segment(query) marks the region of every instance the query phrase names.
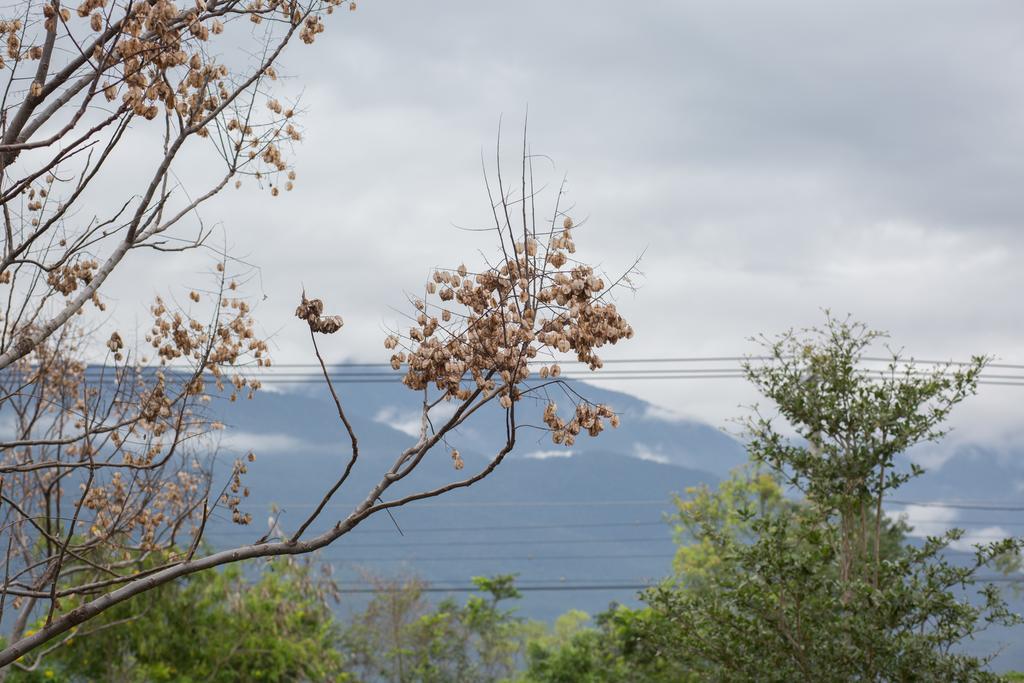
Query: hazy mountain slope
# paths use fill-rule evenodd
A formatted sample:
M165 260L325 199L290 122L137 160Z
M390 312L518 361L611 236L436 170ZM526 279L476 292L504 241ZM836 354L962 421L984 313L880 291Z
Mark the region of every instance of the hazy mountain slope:
M742 445L720 430L699 421L672 418L668 411L626 394L571 381L570 387L593 402L609 404L621 415L623 426L619 430L608 429L594 442L583 435L571 450L577 453L587 452L595 448L708 471L720 476L746 460ZM214 407L233 429L244 433L283 434L323 449L338 438L343 448L347 442L326 387L318 383L289 386L287 392L260 392L254 400ZM421 394L410 391L398 382L362 383L345 383L346 372L337 372L341 381L336 385L349 416L356 425L361 440L382 451L411 443L410 438L400 438L397 434L414 434L418 431ZM505 422L500 410L483 410L459 434L457 446L463 452L489 453L501 445ZM541 425L540 416L549 397L566 412L571 410L570 393L554 388L532 400L525 400L519 404L518 422L524 425ZM543 434L521 430L517 450L523 454L557 449ZM453 408L452 404L443 404L431 412L433 420L444 420ZM396 374L380 372L380 379L395 380ZM390 427L396 434L381 430L382 425ZM232 444L241 445L241 439L235 439Z
M465 586L472 575L516 572L527 591L520 606L524 616L549 620L570 608L599 611L612 601L633 601L636 585L668 574L674 547L663 515L671 509L671 495L703 482L711 485L746 458L740 443L713 427L693 421L664 419L664 412L634 397L575 383L577 389L594 401L608 403L622 414L622 426L592 440L582 436L570 451L553 446L542 433L523 429L516 450L493 475L476 486L394 511L402 536L386 516L378 516L320 554L320 561L332 563L342 583L363 583L365 571L377 574L414 574L441 586ZM282 507L280 523L286 532L295 528L336 478L348 457L348 440L324 385L301 385L288 392L262 392L251 402L215 403L213 409L226 421L225 452L253 449L259 454L246 479L253 494L244 506L256 519L249 530L214 519L209 538L218 545L255 538L265 532L271 503ZM362 457L348 485L335 497L318 529L347 513L400 451L415 441L419 396L396 383L361 384L341 383L337 386L360 436ZM1003 503L1019 498L1024 474L1024 457L971 446L902 489L897 500L912 502L991 499ZM504 426L499 412L485 412L449 441L465 455L467 471L455 472L445 449L434 452L412 479L394 486L387 497L440 485L482 465L502 442ZM984 511L888 504L890 513L908 512L916 533L932 534L954 525L966 526L976 540L1019 532L1024 517L1013 511ZM986 653L1009 644L998 660L999 668L1024 667L1024 649L1014 645L1016 634L992 630L970 646ZM522 403L520 423L538 424L543 403ZM345 603L355 607L365 602L365 595L348 595ZM616 585L608 590L576 590L586 584ZM568 407L564 396L552 398ZM444 419L443 409L432 417Z
M470 488L394 511L402 536L386 516L379 516L321 554L335 565L342 581L361 581L360 571L414 573L432 581L466 585L471 575L517 572L524 586L541 587L554 582L628 585L647 582L668 573L674 544L663 514L671 509L671 494L701 483L711 483L745 458L741 447L731 438L706 424L657 418L649 405L628 395L578 386L592 400L609 403L623 415L623 426L592 440L582 436L572 450L558 449L540 435L525 429L516 450L492 476ZM223 443L226 453L255 449L258 455L245 480L253 494L244 506L256 517L251 531L214 519L208 538L218 545L259 537L265 531L271 503L282 507L280 523L285 531L295 528L341 471L348 454L348 441L324 386L316 384L290 392L261 392L251 401L214 404L213 409L228 425ZM361 459L348 483L331 503L321 527L347 513L414 437L400 430L413 428L419 397L399 384L338 384L349 416L360 434ZM411 478L389 490L388 497L444 484L480 466L501 442L503 426L499 413L485 413L451 439L466 459L466 471L456 472L446 451L438 449ZM527 616L548 619L572 607L597 611L613 600L631 600L633 588L596 591L527 592L521 608ZM523 404L523 423L539 423L540 404ZM707 469L679 465L691 462L706 463ZM231 461L227 456L220 461L222 474Z

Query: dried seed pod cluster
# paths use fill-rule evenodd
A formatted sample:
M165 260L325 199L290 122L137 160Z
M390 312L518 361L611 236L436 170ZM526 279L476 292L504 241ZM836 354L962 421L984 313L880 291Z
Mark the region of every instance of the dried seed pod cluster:
M47 282L51 288L65 296L69 296L78 289L80 283L84 285L88 284L91 280L95 271L99 266L98 261L91 259L82 259L70 264L61 266L51 271L47 277Z
M162 372L147 375L137 368L118 366L101 372L83 361L90 337L79 328L69 327L49 343L40 345L0 377L5 395L4 416L12 419L22 446L0 450L0 470L5 482L5 494L15 496L22 513L44 519L53 514L63 527L69 517L59 503L77 511L77 532L70 540L69 551L98 563L113 555L122 563L174 545L174 536L195 521L198 501L204 496L209 473L185 464L184 450L209 428L208 420L185 408L180 398L185 387L177 387L178 401L170 395L176 392ZM12 524L9 531L28 547L40 553L57 552L52 545L32 543L32 525ZM107 341L107 349L119 355L125 346L120 334L114 332ZM182 456L170 466L167 461L179 448ZM28 381L32 391L15 390ZM90 475L82 476L85 470L73 468L87 465Z
M233 524L248 525L252 520L251 513L241 511L240 506L243 499L249 496L249 489L242 484L242 476L248 472L246 461L240 458L234 461L231 479L227 490L221 495L221 503L231 511ZM245 459L250 462L255 459L251 452Z
M257 25L267 20L292 32L304 43L311 44L325 29L324 16L343 4L354 10L356 5L338 0L316 0L299 2L280 0L228 0L218 3L153 0L149 2L119 2L115 0L83 0L74 11L51 2L38 4L40 23L31 18L26 26L20 17L0 21L0 37L6 49L0 60L0 70L44 58L46 33L66 32L74 53L81 53L101 77L95 93L135 116L150 120L166 115L201 137L221 137L223 146L240 156L240 162L261 162L264 168L248 171L260 180L267 171L273 173L288 170L282 155L282 144L302 139L293 119L295 109L283 106L271 96L266 101L274 117L261 121L231 105L249 74L226 63L220 63L212 56L220 52L213 44L233 20L245 17ZM55 80L29 81L26 96L44 100L65 83ZM272 63L261 74L269 80L277 80ZM269 183L270 193L278 195L278 183ZM295 178L291 176L284 185L290 190ZM40 43L25 46L23 40Z
M80 488L83 492L83 507L93 513L89 523L89 536L94 542L109 543L114 540L123 543L129 539L132 552L152 552L166 548L165 533L180 525L183 519L195 505L195 497L202 492L203 478L199 472L178 471L174 477L143 480L115 471L106 482L89 486L81 483Z
M300 304L296 309L295 316L307 322L311 331L324 334L332 334L338 331L344 324L340 315L322 316L324 305L321 299L307 299L304 292Z
M451 458L453 462L453 467L457 470L462 470L464 467L464 462L459 451L456 449L452 449L451 454Z
M212 326L178 311L171 312L159 296L151 309L153 324L145 339L153 347L162 365L181 359L195 364L200 368L189 388L191 394L201 394L204 390L204 377L208 372L219 391L224 391L227 382L233 387L229 399L235 401L241 391L248 390L249 398L261 385L259 380L245 376L239 371L228 374L224 370L238 365L242 359L252 360L258 368L271 366L266 341L257 336L250 307L245 300L237 297L223 297L220 302L220 315ZM189 297L194 301L200 301L200 296L193 291Z
M547 402L543 416L543 420L549 429L553 443L561 445L572 446L575 442L576 437L582 431L586 431L591 438L597 436L604 429L604 420L607 419L610 425L614 428L619 426L619 417L606 405L581 402L576 405L573 417L567 422L560 417L557 412L557 405L553 402Z
M595 350L633 336L632 328L607 299L607 286L591 267L573 260L576 249L571 218L565 217L562 227L539 239L536 233L508 244L500 264L473 274L463 265L454 270L437 270L426 285L424 299L415 299L416 321L404 334L390 334L383 345L392 352L391 367L404 373L403 382L413 390L436 388L446 399L465 401L477 391L495 397L508 410L530 389L525 383L532 377L532 365L541 364L538 375L543 380L561 375L556 359L567 355L595 370L603 365ZM552 402L545 414L554 442L570 445L581 430L596 436L606 419L619 422L607 406L580 405L571 421L561 421Z
M244 361L267 365L266 344L255 336L249 307L241 300L224 298L213 323L205 326L180 311L171 312L161 298L150 309L154 319L148 338L160 361L157 368L123 365L126 343L119 332L112 332L104 346L114 357L114 367L98 370L83 361L91 339L80 328L66 327L59 336L37 347L0 378L5 395L4 414L15 419L17 433L26 445L0 450L0 469L7 493L16 494L25 514L63 514L52 506L52 497L65 498L77 509L78 530L68 546L71 552L99 560L112 555L126 567L152 553L170 553L198 532L212 475L191 453L211 445L203 436L223 426L207 418L201 409L204 375L212 376L220 389L228 389L233 397L244 389L254 392L260 384L225 370ZM239 508L249 493L242 480L254 455L237 460L221 502L237 524L249 524L252 515ZM13 530L28 547L38 547L45 557L46 545L33 544L32 525L16 525ZM188 361L194 371L172 370L171 361ZM32 391L18 391L16 387L28 381ZM72 467L88 465L89 477Z

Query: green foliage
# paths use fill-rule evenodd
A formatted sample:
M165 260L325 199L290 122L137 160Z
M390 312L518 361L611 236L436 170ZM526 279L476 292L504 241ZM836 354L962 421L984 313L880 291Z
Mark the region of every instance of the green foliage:
M669 627L650 629L644 634L656 646L711 679L727 681L910 680L995 680L983 671L985 660L950 653L950 648L968 638L985 622L1015 623L993 586L981 587L981 600L973 604L958 596L957 587L973 585L972 574L999 550L1000 543L979 551L974 563L965 568L952 566L939 554L946 540L934 539L918 550L907 549L901 558L882 562L878 586L862 580L840 581L836 553L831 549L837 539L827 526L803 517L784 515L755 522L758 539L745 547L722 542L723 563L702 590L681 589L670 583L646 594L646 599Z
M236 565L221 572L202 572L147 593L145 598L120 604L75 633L42 661L35 671L27 674L14 669L9 680L120 681L232 682L237 681L348 681L338 647L339 634L326 600L330 587L314 576L309 565L287 560L277 560L267 564L256 580L249 579Z
M729 563L729 549L739 545L749 545L756 541L766 520L799 518L807 520L816 510L802 502L785 498L777 477L754 465L737 468L714 491L706 485L687 488L687 497L675 496L676 513L670 518L678 545L673 565L675 572L673 579L676 586L691 589L714 588L714 574L734 569ZM903 554L905 537L910 528L903 519L893 519L882 514L879 526L875 524L875 510L864 510L864 522L872 536L877 531L880 537L879 551L880 559L894 560ZM789 541L795 545L801 543L795 538Z
M425 585L418 581L389 581L374 579L379 591L367 607L344 626L336 622L326 599L336 594L332 582L314 575L309 565L280 560L267 564L256 581L249 579L235 566L221 572L204 572L149 592L145 603L126 603L106 612L100 622L91 622L46 657L31 671L13 670L9 682L118 680L127 682L272 681L383 681L429 683L460 681L486 683L510 678L522 661L527 639L543 628L523 620L501 604L520 597L511 575L472 579L480 592L460 604L450 598L432 606L423 598Z
M641 638L705 680L733 681L912 680L997 681L985 668L987 659L958 654L955 648L988 623L1015 624L1020 619L1008 611L995 586L975 586L976 572L998 558L1016 555L1020 544L1011 540L979 546L968 566L953 566L942 553L962 532L955 530L918 547L900 547L901 525L886 521L882 512L883 497L922 470L898 463L897 457L916 443L942 438L942 424L952 407L974 391L983 358L966 369L923 373L895 357L881 376L865 372L860 361L864 350L882 335L863 326L829 318L825 330L811 330L806 338L790 333L766 344L771 361L763 366L747 365L747 376L772 402L798 438L787 437L759 412L748 423L752 461L806 496L800 505L787 504L763 474L733 477L716 493L701 489L679 504L678 527L694 548L681 550L676 565L685 574L644 595L657 617L649 620Z
M528 634L538 628L515 616L514 611L502 607L502 602L520 597L511 574L490 578L477 577L472 580L482 594L472 596L462 605L449 598L432 607L424 598L424 584L418 580L395 581L376 580L378 592L364 611L353 616L343 635L344 648L350 656L351 670L358 681L391 681L397 683L438 683L450 681L483 682L502 680L513 674L521 658Z
M753 523L755 519L772 516L793 508L795 503L784 498L782 488L771 474L748 467L738 469L714 491L706 485L687 488L685 497L677 496L673 499L678 512L672 517L675 537L678 544L673 566L677 580L693 588L707 582L711 575L719 569L723 559L712 538L703 531L705 527L715 528L717 536L739 543L751 543L756 537Z
M589 619L585 613L575 611L565 614L556 621L553 633L533 639L528 646L527 669L518 680L531 683L684 683L697 680L684 668L651 647L652 641L643 635L650 630L662 630L665 625L652 623L661 619L660 615L648 609L633 610L623 606L614 606L596 617L596 628L585 626Z
M755 462L766 464L815 504L841 514L877 499L886 491L894 489L922 470L896 471L896 457L919 443L939 440L947 431L941 426L954 406L975 392L978 376L987 359L977 356L967 368L940 367L927 372L893 354L884 370L869 372L862 367L863 352L886 335L861 324L827 318L825 328L785 333L775 340L761 339L770 361L759 365L745 363L747 379L776 406L778 413L799 438L795 441L774 428L773 421L757 412L746 423L749 434L748 451Z

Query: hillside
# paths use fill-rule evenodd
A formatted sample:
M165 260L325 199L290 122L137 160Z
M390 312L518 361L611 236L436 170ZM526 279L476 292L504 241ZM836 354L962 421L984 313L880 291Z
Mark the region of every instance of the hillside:
M741 443L719 430L702 423L665 417L666 412L634 397L577 383L575 388L594 400L608 403L622 414L622 426L593 439L581 437L571 450L559 449L540 437L525 436L494 475L471 487L396 510L394 523L386 515L373 518L320 554L317 561L330 563L343 586L365 587L366 575L418 576L440 587L465 587L471 576L516 572L525 594L519 608L525 617L549 620L571 608L597 613L613 601L635 602L636 588L668 573L674 546L664 515L671 510L671 496L699 483L712 485L746 459ZM264 534L272 504L281 508L279 523L285 532L295 528L339 474L348 456L348 441L324 386L317 384L261 392L251 401L214 406L227 425L222 443L223 455L258 452L245 481L253 493L244 506L255 515L254 527L245 529L215 518L207 535L214 545L241 542ZM1010 500L1019 495L1023 461L980 446L971 446L901 490L900 504L886 505L890 514L908 513L916 534L935 534L957 524L968 529L967 541L983 541L1015 532L1020 513L906 505L910 502L965 500ZM340 518L354 505L399 452L414 442L418 396L397 383L338 384L348 413L360 437L362 457L346 487L332 500L321 526ZM464 455L468 472L481 465L499 443L503 428L499 415L484 413L451 441ZM446 452L439 451L408 481L395 486L392 495L438 486L457 478ZM1023 648L1009 646L998 659L999 667L1024 667ZM974 643L982 650L1008 644L1007 635L993 630ZM523 423L538 422L536 405L524 404ZM341 609L363 605L365 594L349 594Z
M623 426L593 439L581 438L570 451L528 436L493 475L470 488L394 511L401 535L387 516L377 516L322 553L319 560L332 562L341 581L362 582L363 573L416 575L438 584L464 586L473 575L517 572L524 588L578 583L627 586L610 590L527 591L521 605L524 615L548 620L572 607L598 612L613 600L631 601L635 586L665 575L673 552L671 529L662 516L671 509L672 494L702 483L711 484L746 457L735 440L706 424L658 418L649 405L627 395L585 387L588 397L612 404L623 416ZM282 509L279 523L285 531L296 527L339 473L348 455L348 443L322 385L285 392L261 392L250 402L220 405L219 413L228 425L222 444L225 455L253 449L258 455L245 480L253 494L245 506L257 519L251 531L214 520L207 536L216 546L262 535L272 503ZM325 525L343 515L355 504L397 454L415 440L408 432L416 413L416 396L397 384L339 385L360 439L361 458L349 482L330 504ZM500 425L495 414L484 414L453 440L465 458L467 471L480 466L494 445ZM393 495L440 485L457 478L448 456L440 450L410 480L395 486ZM358 399L343 395L358 390Z

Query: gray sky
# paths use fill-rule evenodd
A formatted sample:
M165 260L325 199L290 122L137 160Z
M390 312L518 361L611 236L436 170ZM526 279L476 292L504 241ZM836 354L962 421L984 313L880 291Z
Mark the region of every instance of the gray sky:
M394 322L405 291L416 291L433 266L453 266L491 248L484 233L462 233L451 226L485 226L489 216L480 167L481 150L492 156L500 116L513 153L528 106L532 149L555 160L539 169L554 183L566 172L576 217L589 219L578 239L582 255L616 273L646 249L641 290L619 299L638 336L608 357L733 355L751 350L747 336L820 322L823 306L890 331L894 341L919 357L965 358L973 353L992 353L1009 362L1024 362L1024 317L1021 304L1024 202L1024 7L1019 2L922 0L898 2L653 2L541 1L423 3L365 0L356 12L330 16L327 33L313 46L295 45L285 62L286 88L303 96L305 140L295 151L297 190L277 198L243 188L208 206L203 216L223 224L234 252L261 267L261 323L275 338L278 362L312 361L301 324L291 316L302 285L346 318L346 329L328 343L331 359L383 360L382 327ZM722 425L750 395L739 381L609 383L678 412ZM1019 409L1024 388L987 387L960 415L961 436L1024 445ZM135 310L142 265L118 275L119 315ZM148 275L203 271L210 263L185 256L145 263Z

